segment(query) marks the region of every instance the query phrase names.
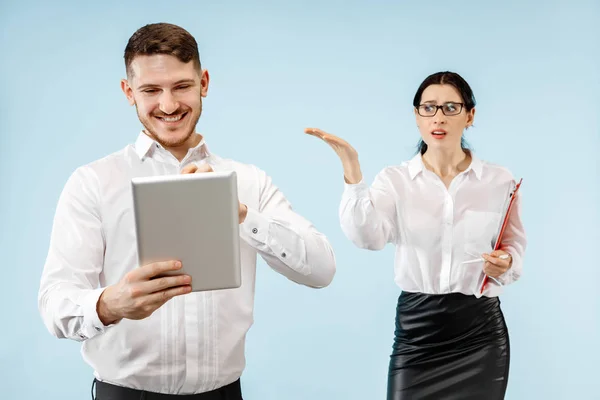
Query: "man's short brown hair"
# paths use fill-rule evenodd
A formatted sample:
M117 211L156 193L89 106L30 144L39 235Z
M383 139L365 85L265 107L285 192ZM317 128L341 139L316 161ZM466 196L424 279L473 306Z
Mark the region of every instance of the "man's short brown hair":
M144 55L166 54L174 56L182 62L187 63L192 60L199 71L201 67L197 43L194 37L186 30L176 25L167 23L155 23L146 25L136 31L130 38L125 49L124 56L127 75L131 76L130 66L135 56Z

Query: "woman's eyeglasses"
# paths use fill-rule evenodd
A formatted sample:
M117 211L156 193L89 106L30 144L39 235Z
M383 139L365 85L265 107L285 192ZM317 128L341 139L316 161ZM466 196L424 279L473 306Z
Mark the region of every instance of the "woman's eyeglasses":
M460 114L462 110L464 104L462 103L448 102L441 105L429 104L427 103L419 105L418 110L419 115L425 117L432 117L436 115L440 108L445 116L452 116Z

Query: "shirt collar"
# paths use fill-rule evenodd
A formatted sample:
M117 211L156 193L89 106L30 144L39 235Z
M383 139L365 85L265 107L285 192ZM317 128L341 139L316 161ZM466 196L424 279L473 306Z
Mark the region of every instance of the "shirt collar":
M411 180L413 179L425 168L423 163L421 154L420 153L416 155L409 161L408 166L408 170Z
M411 180L413 179L421 172L426 168L423 163L421 154L419 153L410 160L408 164L408 170ZM472 152L470 152L472 160L469 166L465 171L465 173L472 171L477 179L481 179L483 164L481 160Z
M138 136L134 146L136 153L140 159L144 159L153 149L158 148L162 148L163 147L153 139L147 135L142 131ZM193 153L194 152L199 152L199 159L203 159L210 156L210 154L204 138L203 137L198 145L191 149Z
M481 180L481 178L483 167L483 163L472 151L470 152L472 159L471 163L468 169L472 170L477 179Z
M157 144L155 141L143 132L140 132L137 139L135 143L135 149L136 153L141 160L149 153L152 146Z

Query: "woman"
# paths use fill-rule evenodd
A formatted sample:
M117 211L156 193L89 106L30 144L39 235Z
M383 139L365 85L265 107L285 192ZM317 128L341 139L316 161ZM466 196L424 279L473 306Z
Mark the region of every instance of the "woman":
M503 399L506 390L510 358L509 337L498 297L504 286L517 280L521 274L526 238L520 216L520 199L517 195L499 251L492 251L509 193L515 188L515 180L505 168L479 160L465 145L462 133L474 123L475 98L467 82L455 72L440 72L427 77L416 92L413 103L416 120L421 136L418 154L410 161L383 169L370 187L364 183L356 150L343 139L311 127L304 132L320 138L336 151L344 167L345 189L340 207L341 226L346 236L361 249L380 250L389 242L395 245L395 281L402 290L397 306L395 337L389 368L387 400L412 399ZM490 278L482 293L482 283L486 275Z

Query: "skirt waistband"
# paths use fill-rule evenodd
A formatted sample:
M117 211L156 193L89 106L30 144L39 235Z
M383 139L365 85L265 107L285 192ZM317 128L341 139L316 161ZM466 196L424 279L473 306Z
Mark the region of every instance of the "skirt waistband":
M504 318L500 306L500 300L496 297L477 297L460 293L440 294L429 294L409 292L403 292L398 298L396 321L396 340L412 342L416 344L438 343L456 339L463 336L479 335L485 332L490 334L505 329Z

